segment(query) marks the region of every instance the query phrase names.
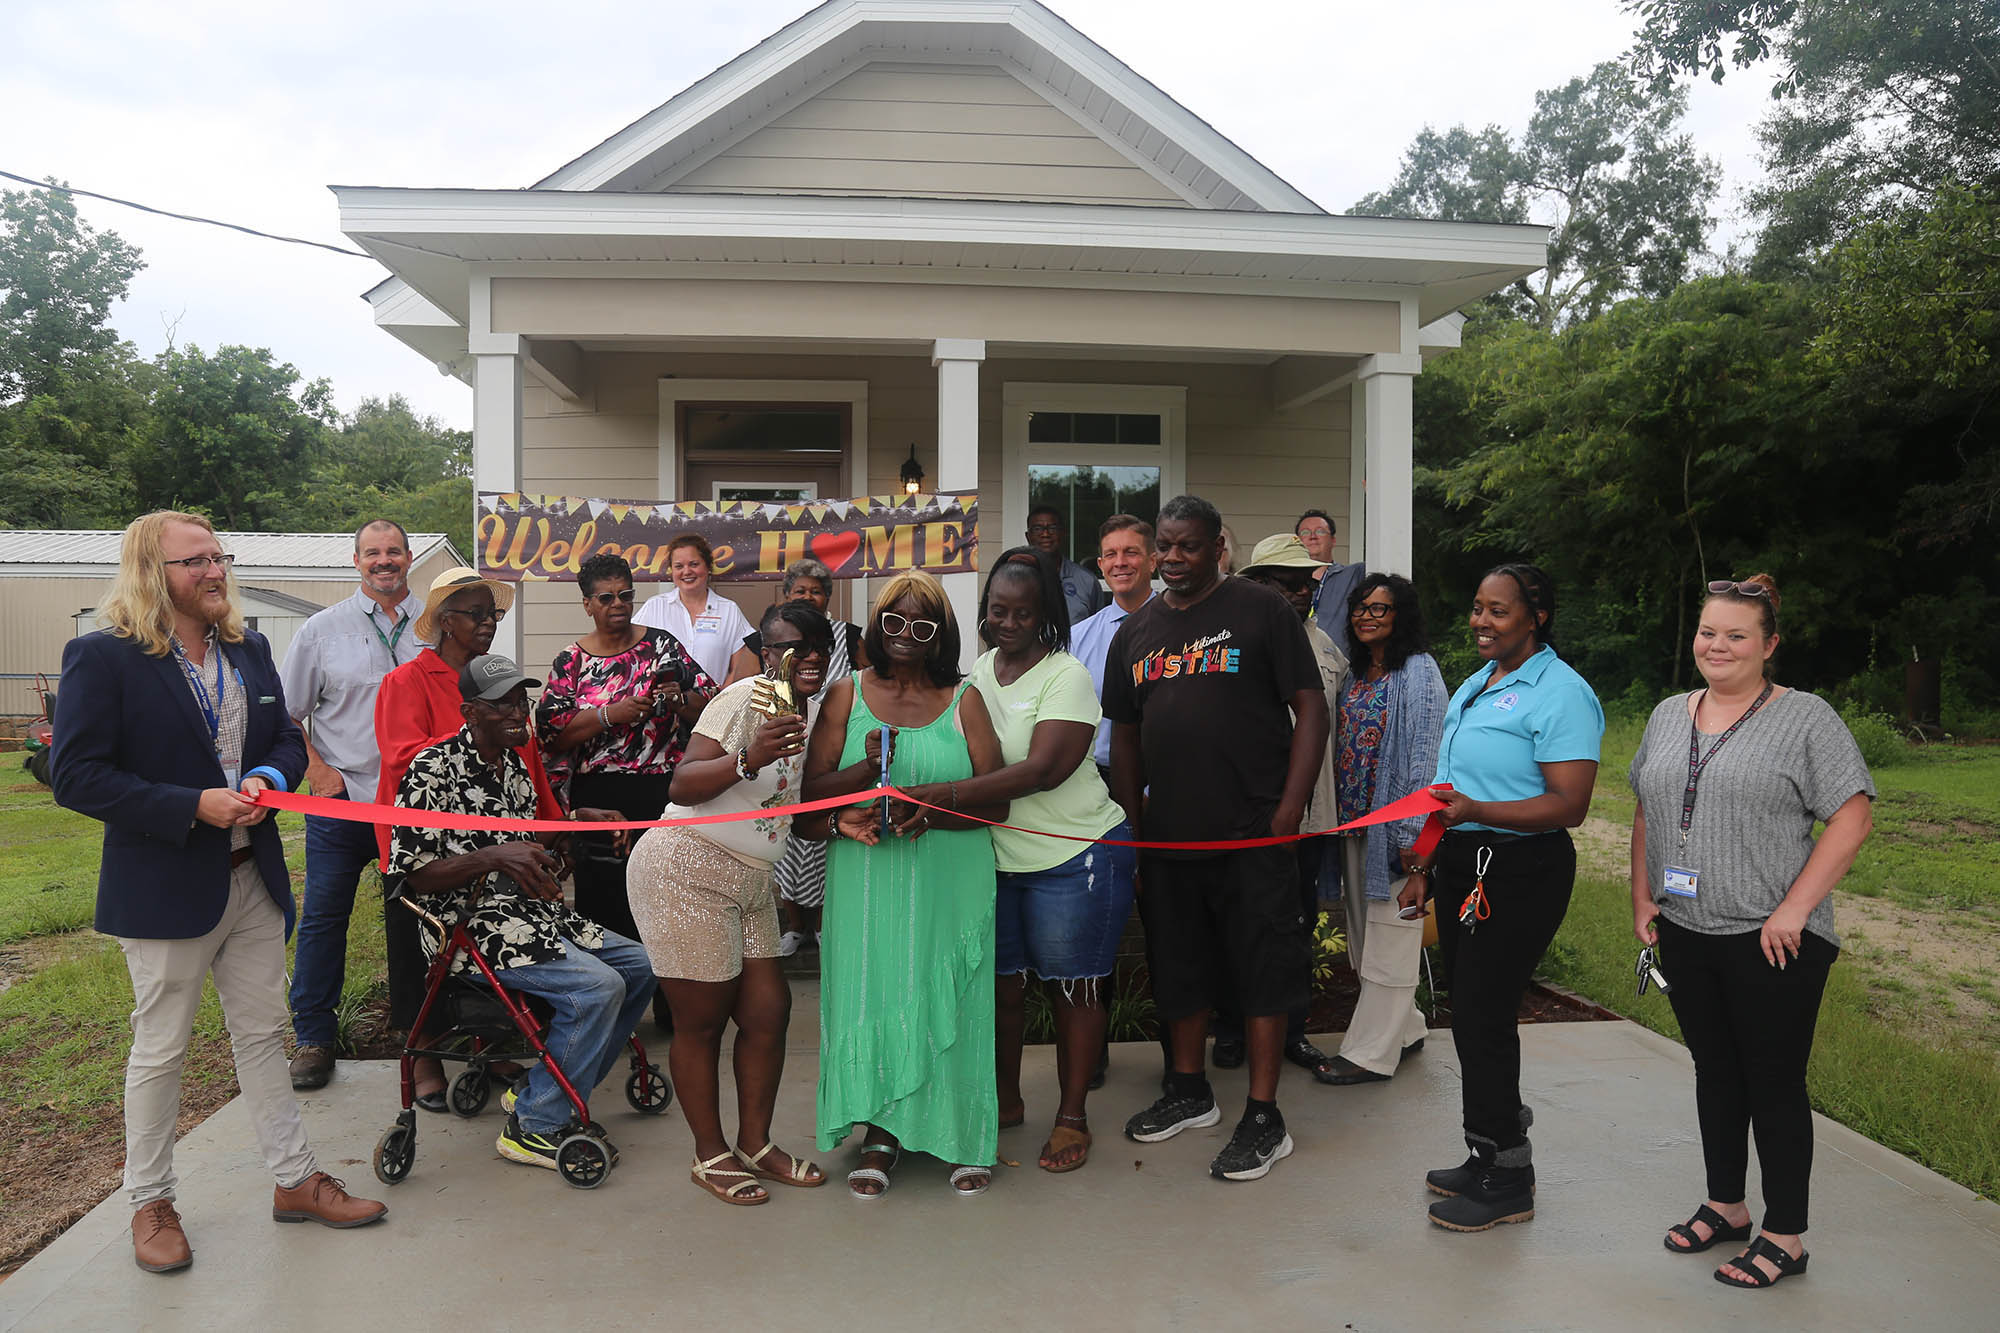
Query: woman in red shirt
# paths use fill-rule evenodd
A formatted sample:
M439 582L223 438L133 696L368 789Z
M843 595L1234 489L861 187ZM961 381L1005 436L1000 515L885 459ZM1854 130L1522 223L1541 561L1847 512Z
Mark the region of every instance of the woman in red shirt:
M416 637L434 645L383 678L377 697L374 725L381 754L381 777L375 797L377 804L393 805L402 779L416 753L457 733L463 726L458 676L468 661L489 651L498 624L513 604L514 590L509 584L481 577L475 570L461 567L444 571L433 581L415 628ZM386 945L392 1027L407 1029L414 1023L422 1001L426 966L413 912L389 912ZM566 817L550 785L536 742L532 739L517 748L536 790L538 818ZM417 1106L444 1113L446 1081L437 1060L423 1059L415 1067ZM386 868L390 828L377 824L376 832Z

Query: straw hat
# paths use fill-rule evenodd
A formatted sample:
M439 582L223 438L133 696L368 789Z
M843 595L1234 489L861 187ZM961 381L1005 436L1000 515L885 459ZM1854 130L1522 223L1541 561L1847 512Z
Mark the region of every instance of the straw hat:
M1329 562L1313 559L1297 536L1289 532L1270 536L1257 543L1248 562L1241 568L1235 571L1239 576L1248 574L1259 567L1318 569L1325 567Z
M443 571L434 578L426 595L424 610L418 616L414 629L418 638L432 644L439 642L437 616L439 607L452 595L473 587L484 586L492 590L495 608L502 611L511 609L515 596L513 586L505 582L483 577L475 569L454 566Z

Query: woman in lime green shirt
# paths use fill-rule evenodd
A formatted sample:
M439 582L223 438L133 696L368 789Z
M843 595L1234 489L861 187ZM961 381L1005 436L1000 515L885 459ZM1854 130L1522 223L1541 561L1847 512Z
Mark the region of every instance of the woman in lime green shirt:
M1088 669L1068 652L1069 620L1061 580L1053 556L1022 546L1004 554L989 576L980 607L980 637L992 647L974 665L971 680L982 696L999 739L1004 767L983 776L912 792L922 799L959 808L1010 803L1007 823L1039 834L996 827L992 836L997 871L996 1030L1000 1124L1003 1129L1026 1119L1019 1079L1029 971L1046 985L1055 1019L1060 1105L1038 1165L1054 1173L1082 1167L1092 1145L1085 1110L1087 1091L1106 1032L1104 989L1131 906L1136 855L1130 847L1093 845L1094 838L1131 839L1124 812L1111 798L1090 753L1101 715Z

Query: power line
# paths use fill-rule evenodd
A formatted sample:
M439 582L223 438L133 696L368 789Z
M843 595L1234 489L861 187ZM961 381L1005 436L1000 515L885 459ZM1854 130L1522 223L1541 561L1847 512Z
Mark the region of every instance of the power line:
M36 180L0 169L0 177L19 182L33 188L92 198L164 217L225 228L258 238L318 248L342 255L370 259L374 257L363 252L313 240L275 234L229 222L175 212L88 190Z

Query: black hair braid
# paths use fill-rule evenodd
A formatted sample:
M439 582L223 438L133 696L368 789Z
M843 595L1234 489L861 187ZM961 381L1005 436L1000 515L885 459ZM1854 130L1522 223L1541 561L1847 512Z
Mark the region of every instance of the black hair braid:
M1539 566L1525 562L1509 562L1494 567L1481 577L1505 576L1513 580L1520 592L1523 603L1529 609L1537 643L1552 648L1556 647L1555 627L1556 615L1556 592L1554 582ZM1546 613L1546 622L1539 619L1539 613Z

